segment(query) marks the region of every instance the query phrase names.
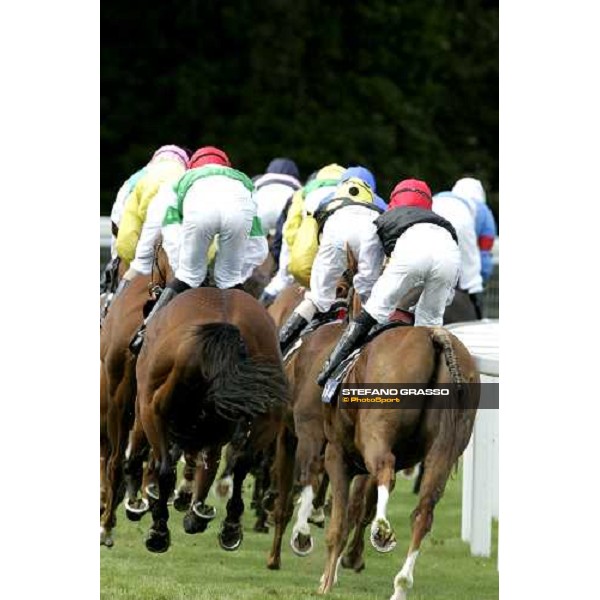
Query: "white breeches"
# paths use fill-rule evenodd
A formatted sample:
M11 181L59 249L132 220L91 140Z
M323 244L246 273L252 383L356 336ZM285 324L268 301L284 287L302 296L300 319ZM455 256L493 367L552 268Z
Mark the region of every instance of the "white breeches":
M313 264L311 273L310 290L305 297L311 301L319 312L327 312L335 300L337 283L348 266L346 245L351 251L359 264L353 282L354 288L363 302L367 300L375 283L379 277L384 257L384 251L373 221L379 214L370 209L356 206L350 206L338 210L326 221L317 255Z
M279 261L279 267L276 273L266 287L265 292L273 296L276 296L284 290L285 288L294 283L294 277L288 272L288 268L290 260L290 249L283 238Z
M254 237L249 237L247 241L246 246L242 269L242 282L245 282L252 274L256 267L260 266L266 259L268 255L268 243L265 236L258 236Z
M224 177L211 177L194 183L188 192L183 203L183 220L182 224L178 267L175 274L176 278L195 288L200 286L207 274L207 251L214 237L219 234L219 248L215 261L214 283L221 289L232 287L243 282L242 271L253 218L256 214L256 205L251 193L240 182Z
M381 324L386 323L402 297L416 286L423 286L423 291L415 309L415 325L432 326L442 325L445 307L452 301L460 267L460 252L450 233L441 227L431 224L417 224L409 228L397 241L387 266L373 288L370 298L364 305L365 310Z
M261 220L264 234L272 233L276 229L277 221L287 202L294 190L290 186L279 183L272 183L262 187L254 193L257 205L258 216Z

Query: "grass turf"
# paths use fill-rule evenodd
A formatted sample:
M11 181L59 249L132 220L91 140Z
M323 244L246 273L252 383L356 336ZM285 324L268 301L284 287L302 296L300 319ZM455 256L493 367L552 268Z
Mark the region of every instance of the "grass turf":
M110 549L101 546L101 600L222 600L261 599L301 600L321 597L316 592L324 564L325 551L324 530L311 526L316 547L310 556L303 558L295 557L289 546L292 521L285 534L282 549L282 567L280 571L268 571L265 566L272 539L272 529L268 535L252 532L253 512L249 510L251 478L246 481L244 497L247 509L244 519L244 539L240 550L231 553L221 550L216 539L219 524L224 515L224 503L210 496L209 501L217 506L218 514L205 533L193 535L185 535L181 523L183 515L170 508L171 547L166 554L153 555L145 549L144 542L151 518L148 514L138 523L128 522L121 506L118 513L118 524L114 532L115 546ZM461 491L460 475L448 482L445 494L436 510L432 530L424 540L414 573L414 586L409 595L410 600L496 600L499 595L497 563L497 524L494 523L492 556L488 559L470 557L468 545L460 540ZM358 574L340 567L338 583L330 595L331 599L358 600L384 600L389 598L393 590L393 579L402 566L410 537L409 516L416 504L416 497L411 492L412 483L399 478L388 507L388 517L395 529L398 541L396 549L388 554L378 554L367 541L365 548L366 569Z

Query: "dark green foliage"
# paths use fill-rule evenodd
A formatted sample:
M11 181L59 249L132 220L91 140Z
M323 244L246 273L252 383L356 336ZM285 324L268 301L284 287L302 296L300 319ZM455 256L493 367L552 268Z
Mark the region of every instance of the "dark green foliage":
M498 3L481 0L448 1L436 0L371 0L362 2L301 0L182 1L139 4L106 0L102 5L102 69L101 130L102 170L101 213L107 214L120 184L148 160L154 148L172 142L195 149L206 144L221 145L229 154L235 166L252 176L262 172L271 158L285 154L295 159L304 176L332 160L345 165L361 163L371 168L378 179L379 193L386 198L395 183L406 176L426 179L434 191L448 189L460 176L471 175L482 178L497 216L498 168Z

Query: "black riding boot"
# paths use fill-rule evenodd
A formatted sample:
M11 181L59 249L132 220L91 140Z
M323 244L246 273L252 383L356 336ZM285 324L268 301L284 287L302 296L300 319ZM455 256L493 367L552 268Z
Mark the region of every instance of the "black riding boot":
M364 341L376 321L371 315L363 309L356 320L352 321L344 332L330 356L325 363L323 368L317 378L317 384L323 387L333 372L351 353L358 345Z
M285 353L295 340L300 332L308 325L308 321L298 313L294 312L292 314L281 328L279 335L279 342L282 353Z
M475 309L477 319L480 320L483 318L483 293L470 293L469 297Z
M173 299L177 295L182 291L186 291L190 286L176 279L169 283L162 293L146 319L138 330L130 343L129 348L132 353L136 356L139 354L143 343L146 329L149 322L155 317L156 313Z

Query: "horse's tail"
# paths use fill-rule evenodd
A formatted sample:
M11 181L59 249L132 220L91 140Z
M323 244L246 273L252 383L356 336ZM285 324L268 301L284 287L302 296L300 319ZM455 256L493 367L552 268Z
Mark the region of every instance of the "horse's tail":
M284 374L280 364L250 358L240 331L236 326L226 323L212 323L194 326L191 330L189 340L181 347L177 360L181 383L189 388L198 389L207 405L213 407L216 414L225 419L235 421L243 419L252 419L257 415L265 412L287 401L288 390Z
M439 431L434 446L438 446L440 451L457 459L461 454L468 439L465 440L465 432L471 430L467 425L467 411L468 407L466 401L466 381L461 371L450 333L442 327L436 327L431 330L430 338L439 360L443 356L447 368L451 376L453 388L449 397L449 402L438 408L440 420Z

